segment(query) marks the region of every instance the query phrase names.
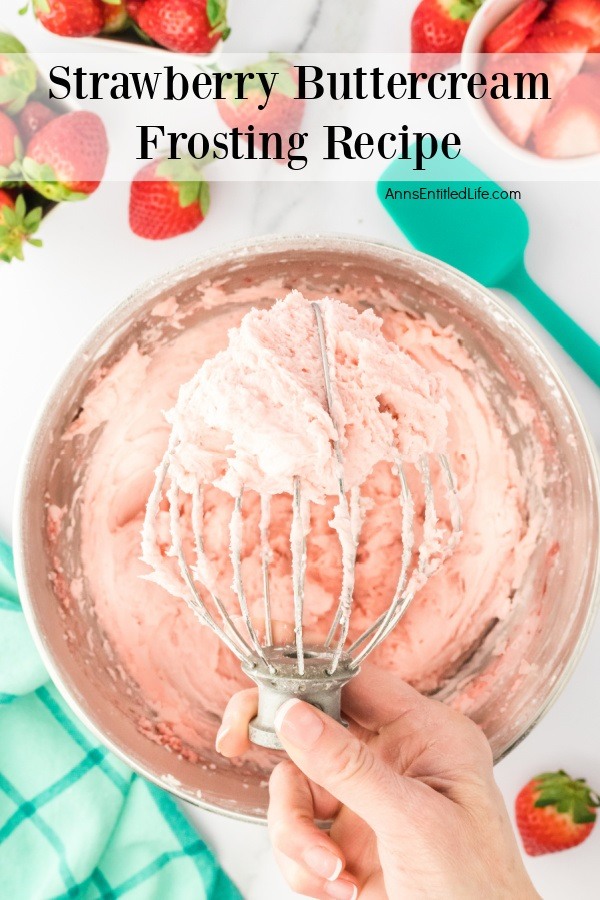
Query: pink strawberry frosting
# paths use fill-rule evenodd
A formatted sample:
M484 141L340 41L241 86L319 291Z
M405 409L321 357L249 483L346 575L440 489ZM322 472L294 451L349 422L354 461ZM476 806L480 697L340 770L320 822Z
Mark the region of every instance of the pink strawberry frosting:
M246 683L238 661L181 600L147 579L150 569L140 558L140 535L156 469L167 448L170 432L165 409L180 439L175 474L185 489L200 475L217 483L206 491L204 513L205 550L228 608L236 608L228 550L233 496L242 481L259 490L288 490L290 474L300 471L317 501L330 492L332 477L332 420L323 413L323 381L318 369L313 310L296 292L268 313L263 310L244 315L265 294L255 287L226 305L216 298L210 315L182 328L172 307L164 310L179 328L168 342L133 344L109 372L101 371L69 435L93 436L94 444L81 495L81 561L76 602L89 602L126 680L135 683L153 717L151 737L174 746L205 747L230 694ZM365 482L363 493L371 503L363 521L349 638L355 638L389 605L397 582L401 553L399 487L387 453L393 436L409 459L423 450L446 450L458 483L464 535L453 555L423 587L395 631L373 654L373 660L424 690L433 691L454 675L493 626L511 616L544 521L530 503L529 482L538 477L533 463L527 476L521 473L506 432L479 377L479 366L452 329L400 309L381 308L378 317L329 300L325 305L330 345L335 357L336 414L345 428L344 447L349 485ZM311 507L304 625L308 635L323 635L339 598L341 575L340 543L330 524L337 497ZM277 639L289 639L293 625L291 580L289 496L276 496L271 507L271 595ZM260 495L248 489L242 531L242 576L253 617L259 622L263 607L260 559ZM163 504L157 526L158 545L165 554L169 546L167 513ZM348 287L333 298L358 306L361 299ZM189 497L181 493L183 521L189 523ZM440 470L433 469L436 494L443 495ZM525 402L515 412L529 430ZM441 502L440 520L447 525L448 511ZM471 702L467 692L460 702L468 712ZM189 524L183 540L190 547ZM410 485L419 493L413 472Z
M446 448L447 404L437 377L427 371L381 334L382 322L371 309L360 313L340 300L319 300L327 349L333 407L329 415L314 307L297 291L267 310L252 310L228 336L228 347L204 363L193 379L181 388L176 406L167 416L177 441L173 454L174 475L182 489L192 494L196 483L212 483L236 497L241 488L269 494L292 493L294 476L299 476L308 499L319 503L338 492L338 467L333 442L337 437L344 457L343 473L347 490L362 484L380 461L393 462L395 455L414 463L422 452L441 452Z

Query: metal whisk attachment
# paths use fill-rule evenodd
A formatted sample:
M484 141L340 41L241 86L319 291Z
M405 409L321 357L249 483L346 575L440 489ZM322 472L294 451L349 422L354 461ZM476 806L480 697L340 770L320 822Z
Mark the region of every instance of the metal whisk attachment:
M337 531L342 553L342 582L338 603L326 638L320 644L305 643L303 624L304 599L307 564L306 532L307 505L303 499L301 477L293 478L291 542L294 631L294 642L283 645L274 644L271 605L270 575L271 547L269 537L272 498L261 495L259 541L263 586L261 636L253 623L242 576L243 489L236 497L230 522L230 555L233 572L233 589L238 601L243 625L237 624L219 596L216 574L206 554L204 538L204 485L198 484L191 495L191 523L195 549L195 562L191 566L184 554L181 515L182 490L168 475L177 440L173 435L159 468L148 503L142 536L142 557L154 570L152 577L169 592L185 600L203 624L207 625L240 660L243 670L259 687L259 713L250 726L251 741L269 748L281 748L272 724L278 708L287 700L295 696L313 704L341 722L341 689L358 671L363 660L390 634L406 611L416 593L452 553L461 535L461 514L455 484L446 455L421 455L416 466L425 502L421 526L422 540L417 547L415 536L415 502L399 450L392 450L394 474L398 481L398 496L401 512L401 554L399 579L389 606L351 645L347 647L354 591L356 561L364 515L359 488L346 489L344 481L344 458L338 439L333 445L337 469ZM339 435L333 415L332 382L323 314L318 302L313 302L328 412ZM432 462L441 469L446 495L450 527L439 528L435 494L432 482ZM156 534L156 522L164 498L168 501L171 545L166 555L176 559L176 567L162 555Z

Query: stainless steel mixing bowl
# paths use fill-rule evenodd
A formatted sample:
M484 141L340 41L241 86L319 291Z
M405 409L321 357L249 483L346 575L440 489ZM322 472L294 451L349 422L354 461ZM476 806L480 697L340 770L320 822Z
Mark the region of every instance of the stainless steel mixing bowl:
M195 764L147 738L135 725L146 712L143 697L127 696L112 678L91 602L75 603L66 611L48 577L57 554L66 578L76 569L79 526L51 547L46 532L46 500L69 506L94 444L90 441L81 459L74 459L72 443L61 441L61 434L77 414L94 370L119 358L134 340L143 341L158 328L149 311L160 301L175 295L182 309L198 303L198 286L217 283L224 289L264 283L264 300L274 300L273 280L282 279L286 287L313 289L324 295L348 284L361 291L366 302L401 302L419 314L430 311L442 324L450 322L488 370L485 390L510 431L514 398L526 396L536 413L531 427L538 430L548 476L549 525L533 556L518 603L506 623L497 623L465 657L459 670L450 674L439 695L469 697L470 712L486 731L497 759L514 747L541 717L566 683L586 640L598 600L599 538L598 470L590 440L561 376L536 341L502 304L476 283L437 261L411 252L356 239L314 236L267 239L213 253L145 286L103 320L73 357L41 414L24 463L15 527L17 571L25 612L55 683L78 715L110 748L143 775L190 802L243 819L264 821L267 801L265 772L246 764L232 765L211 752ZM527 465L522 432L514 429L513 446L522 467ZM501 643L506 652L502 656L494 652ZM165 323L163 337L168 340L170 325Z

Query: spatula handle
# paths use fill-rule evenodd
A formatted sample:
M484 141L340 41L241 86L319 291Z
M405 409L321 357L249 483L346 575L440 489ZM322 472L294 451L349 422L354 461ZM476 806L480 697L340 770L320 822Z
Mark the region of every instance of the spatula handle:
M556 304L533 280L522 265L513 270L498 286L512 293L544 327L596 384L600 386L600 345Z

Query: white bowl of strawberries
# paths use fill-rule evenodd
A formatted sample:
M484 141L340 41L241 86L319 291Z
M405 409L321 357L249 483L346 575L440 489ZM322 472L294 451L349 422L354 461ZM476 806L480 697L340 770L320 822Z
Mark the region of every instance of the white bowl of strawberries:
M230 30L227 20L227 0L32 0L32 9L39 23L52 33L69 38L85 38L88 42L107 46L106 42L111 41L114 49L120 48L130 51L164 51L190 54L201 58L205 64L215 59Z
M591 160L600 161L600 0L487 0L473 18L465 38L462 54L462 69L468 72L483 71L488 73L545 72L548 77L550 99L493 99L488 96L482 101L472 101L473 111L484 131L505 148L525 161L565 166L576 166Z
M25 244L39 246L41 242L36 235L42 219L60 202L83 200L95 191L103 178L108 155L108 141L103 122L95 113L73 109L60 101L49 101L47 85L23 46L14 36L0 31L0 266L15 259L22 260Z

